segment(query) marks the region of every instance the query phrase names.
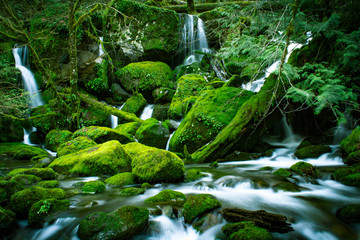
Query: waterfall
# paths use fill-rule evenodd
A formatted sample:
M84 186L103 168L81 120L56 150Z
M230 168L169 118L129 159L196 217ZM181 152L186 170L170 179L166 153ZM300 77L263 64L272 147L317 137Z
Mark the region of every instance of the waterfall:
M144 109L140 117L140 119L145 120L151 118L154 108L155 105L153 104L148 104Z
M99 41L100 41L98 48L98 58L96 59L95 60L96 63L101 63L103 59L102 56L104 54L104 50L101 43L103 43L103 37L99 37Z
M110 124L112 129L116 128L118 125L118 117L114 115L111 115L111 117ZM120 110L121 110L125 104L125 103L118 108Z

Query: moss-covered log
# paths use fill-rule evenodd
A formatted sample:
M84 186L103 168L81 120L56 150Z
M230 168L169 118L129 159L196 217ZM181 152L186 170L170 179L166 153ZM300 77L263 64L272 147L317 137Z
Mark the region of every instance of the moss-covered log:
M228 5L236 4L242 6L247 6L252 3L254 3L251 1L234 1L236 2L231 2L213 3L209 3L195 4L195 11L199 13L200 12L202 12L209 11L221 6ZM186 5L175 5L171 6L165 6L164 8L171 10L173 10L179 13L187 13L188 11L188 6Z

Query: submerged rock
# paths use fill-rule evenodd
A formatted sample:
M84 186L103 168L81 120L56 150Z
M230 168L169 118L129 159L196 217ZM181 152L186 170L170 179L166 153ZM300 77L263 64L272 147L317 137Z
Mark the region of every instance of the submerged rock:
M82 176L107 175L112 175L116 174L120 172L128 172L131 168L131 159L124 149L122 145L117 141L113 140L84 150L55 159L49 166L59 173L66 174L76 174Z
M104 127L95 126L92 126L88 127L84 127L74 132L74 138L81 136L86 136L93 140L97 143L103 143L112 140L117 140L121 143L124 144L135 141L134 140L133 138L130 134L118 131L110 128Z
M57 130L53 129L46 135L45 142L45 147L50 150L56 152L57 152L58 147L62 144L71 140L72 138L73 133L67 130Z
M153 118L150 118L145 120L136 132L135 136L138 141L143 144L154 147L158 148L165 149L167 142L169 138L169 129L167 125Z
M176 191L168 189L164 189L166 190L163 190L154 196L151 197L146 199L145 202L146 203L160 204L164 204L171 203L172 205L175 204L179 204L183 203L186 199L186 197L183 193Z
M78 137L77 137L60 145L57 150L57 157L59 157L73 153L75 153L79 151L84 150L91 147L96 145L96 142L88 137L86 136L80 136Z
M98 240L100 239L104 240L127 239L131 239L135 235L139 233L143 230L147 228L149 215L149 211L145 208L133 206L127 206L120 208L116 211L111 213L96 212L91 214L85 218L80 222L79 228L77 233L80 239Z
M184 219L186 223L192 223L196 218L217 208L221 207L221 203L213 196L209 194L197 194L199 195L192 196L188 198L184 205Z
M329 153L331 152L331 148L329 146L323 145L313 145L311 146L303 147L299 149L295 152L295 156L300 159L311 158L317 158L321 156L322 154Z

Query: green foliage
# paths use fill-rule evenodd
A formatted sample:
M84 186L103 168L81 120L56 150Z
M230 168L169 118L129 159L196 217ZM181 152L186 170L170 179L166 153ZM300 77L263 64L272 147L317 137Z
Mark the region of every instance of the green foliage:
M47 200L44 200L43 203L37 213L38 214L43 214L43 213L47 214L49 211L51 206L51 202Z
M109 88L108 83L107 70L108 72L108 62L105 58L100 64L96 64L97 71L96 75L97 77L86 82L86 86L88 90L94 93L101 94L101 93L105 93L108 89Z

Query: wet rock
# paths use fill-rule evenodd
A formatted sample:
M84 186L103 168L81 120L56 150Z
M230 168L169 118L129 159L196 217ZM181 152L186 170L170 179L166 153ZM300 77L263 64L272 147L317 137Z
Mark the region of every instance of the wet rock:
M70 141L72 138L73 133L69 132L71 131L63 130L57 130L53 129L46 135L45 142L45 147L50 150L56 152L59 146L64 143Z
M301 161L294 164L290 167L290 170L302 176L315 177L319 176L318 175L318 172L314 166L306 162Z
M156 104L158 105L155 105L152 115L152 117L159 120L160 121L164 121L168 119L168 116L169 104L162 105Z
M53 169L49 168L19 168L12 170L9 174L8 172L8 176L11 177L21 174L25 174L34 175L44 180L51 180L56 178L56 173Z
M135 136L138 141L143 144L154 147L158 148L165 149L167 142L169 138L169 129L167 125L153 118L150 118L145 120L136 132Z
M342 221L346 223L360 223L360 204L356 204L352 205L348 205L344 207L337 210L336 213L336 217Z
M322 154L329 153L331 152L331 148L329 146L323 145L313 145L311 146L303 147L299 149L295 152L295 156L300 159L311 158L317 158L321 156Z
M70 204L69 200L60 200L53 198L49 199L41 200L32 205L29 212L28 220L28 224L30 227L39 228L43 227L46 218L50 215L59 211L67 210L70 205Z
M292 174L290 172L283 168L281 168L277 169L277 170L273 172L273 175L283 177L290 177Z
M245 221L253 221L256 226L267 229L271 232L276 232L285 233L293 230L290 224L286 222L287 218L285 216L277 214L269 213L263 210L251 211L243 209L235 208L226 208L221 211L223 216L227 221L234 223Z
M24 132L23 127L20 121L8 118L2 117L0 117L0 142L19 142L23 141L24 137Z
M222 223L223 219L221 215L218 213L210 213L206 214L202 217L194 222L193 225L193 226L197 231L202 232L203 232L218 224Z
M37 186L45 188L54 188L58 187L60 183L56 180L50 180L46 181L42 181L38 183L37 182Z
M74 132L74 138L81 136L86 136L93 140L97 143L103 143L112 140L118 140L120 143L125 144L134 141L133 137L129 134L105 127L93 126L89 126L91 127L84 127Z
M57 157L59 157L80 151L91 147L96 145L96 142L88 137L86 136L80 136L73 139L62 144L57 148Z
M96 212L91 214L85 218L80 222L79 228L77 233L80 239L93 240L127 239L131 239L135 235L146 229L148 225L149 211L145 208L138 207L134 206L127 206L120 208L116 211L111 213Z
M112 98L116 101L121 102L126 100L132 96L124 90L119 84L115 83L111 85L111 90Z
M142 94L138 93L136 94L133 95L133 96L126 100L125 104L122 108L121 110L126 112L133 113L138 116L140 116L147 103L145 99Z
M185 182L188 182L195 181L203 177L204 175L197 169L188 169L185 174Z
M28 186L33 185L33 184L41 181L41 178L38 177L34 175L20 174L13 176L10 180L10 182L16 182L22 185L23 186Z
M225 225L222 229L223 233L231 240L269 240L273 239L269 231L266 229L256 226L255 222L251 221L243 221L237 223L229 224Z
M184 205L183 213L185 222L188 223L192 223L196 218L201 216L217 208L221 207L221 203L213 196L209 194L197 194L199 195L192 196L188 198Z
M120 173L109 178L105 180L106 183L111 185L118 186L132 185L135 184L135 176L130 172L126 172L124 173Z
M12 226L14 226L16 218L16 214L15 213L0 206L0 229L1 231L0 236L2 236L2 234L7 232Z
M340 146L340 150L342 153L344 157L344 162L349 165L354 165L360 163L360 127L356 127L349 136L342 140Z
M143 123L137 122L128 122L130 123L126 123L118 125L115 129L116 130L122 132L129 133L127 134L135 135L136 132L141 125Z
M132 196L142 194L145 192L145 189L132 187L128 187L130 188L126 188L120 191L120 195L125 196Z
M172 99L175 93L175 90L170 88L162 87L156 89L152 92L153 100L154 98L154 103L167 103L171 102Z
M346 185L355 186L360 186L360 165L356 165L354 166L345 166L338 169L332 174L332 177L336 180L341 182Z
M156 195L146 199L145 202L146 203L159 204L166 204L171 203L171 205L176 204L176 205L180 205L185 202L186 198L184 194L180 192L168 189L164 189L166 190L163 190Z
M106 188L105 184L101 181L97 181L99 180L95 181L92 181L86 182L82 188L82 192L85 193L100 193L105 191L106 189Z
M300 188L296 185L292 183L281 183L277 184L272 187L276 192L280 190L287 192L300 192Z
M0 156L3 155L9 156L15 159L20 160L29 160L34 157L46 157L49 155L45 150L38 147L31 146L21 143L1 143L0 146Z

